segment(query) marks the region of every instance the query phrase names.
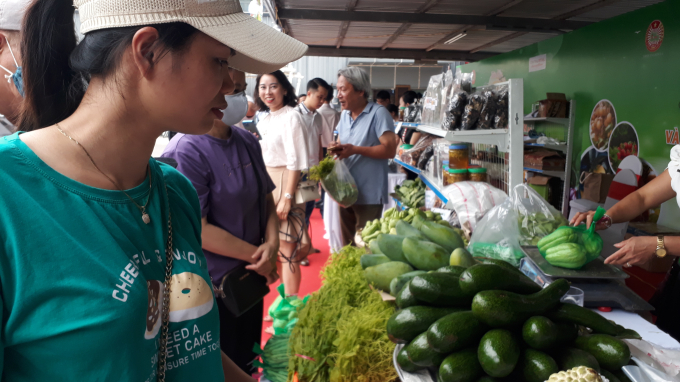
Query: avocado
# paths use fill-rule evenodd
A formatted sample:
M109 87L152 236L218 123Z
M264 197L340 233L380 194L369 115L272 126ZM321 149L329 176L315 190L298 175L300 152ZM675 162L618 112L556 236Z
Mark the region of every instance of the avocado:
M516 373L524 382L543 382L548 380L551 375L560 371L556 362L552 357L547 354L537 350L531 349L527 349L522 352L515 371Z
M567 347L565 348L561 348L552 353L551 354L557 363L560 370L569 370L575 367L584 366L591 368L599 372L601 370L598 362L595 357L587 352L574 348Z
M484 373L478 360L477 353L474 348L468 348L449 355L441 363L439 370L439 382L476 382Z
M517 364L520 354L520 347L518 342L514 335L509 331L504 329L494 329L487 332L482 338L479 343L478 350L478 359L484 371L489 375L493 377L503 378L511 374Z
M429 326L440 318L457 311L456 309L441 308L422 306L412 306L395 312L389 319L386 325L387 333L391 341L398 343L406 343L412 340L418 335L425 332Z
M475 260L480 263L485 264L492 264L496 265L521 273L521 272L518 268L511 264L503 260L490 258L486 257L475 257Z
M461 289L465 292L473 295L479 292L487 290L500 290L522 294L530 294L539 292L542 288L527 276L521 273L493 264L478 264L470 267L461 275L460 282Z
M396 297L396 303L399 308L402 309L413 306L419 305L418 300L413 295L410 290L410 279L399 292Z
M416 276L427 273L428 272L422 271L412 271L414 272L409 272L396 277L391 281L390 286L390 294L396 297L406 283Z
M384 263L369 267L364 270L364 276L369 283L379 289L385 291L389 291L391 281L396 277L409 272L413 272L413 268L409 265L405 263L397 261L392 261L390 262Z
M398 235L406 237L412 237L416 238L420 240L425 240L425 238L421 231L420 231L407 222L402 220L401 220L396 223L395 228Z
M483 291L476 294L473 299L472 306L472 310L476 317L491 327L505 327L523 324L529 317L536 315L541 315L558 304L561 297L570 289L569 282L564 279L557 279L544 289L536 293L529 295L522 295L511 292L492 290Z
M413 265L416 269L425 270L435 270L445 266L449 265L450 252L446 250L442 247L432 242L421 240L412 237L408 237L403 240L403 251L405 256L409 263Z
M613 336L619 335L625 331L625 328L616 325L609 321L599 314L589 309L581 307L577 305L565 303L561 303L553 310L546 313L546 317L550 318L553 322L561 322L570 323L587 327L591 329L596 333L607 334Z
M574 343L575 347L589 353L595 357L602 368L612 371L620 369L623 366L627 365L631 358L630 350L627 344L621 340L605 334L594 334L592 335L582 336L577 338Z
M366 254L361 256L360 262L362 269L366 269L366 268L384 263L392 261L386 256L382 254Z
M413 373L425 368L420 366L416 365L410 360L406 347L405 347L397 354L397 362L403 371Z
M524 324L522 330L522 336L526 344L537 350L544 350L549 349L561 344L570 343L575 340L578 335L578 328L573 324L556 324L546 317L540 316L535 316L528 319Z
M426 333L422 333L415 338L410 344L405 347L408 355L413 364L423 367L439 367L446 355L437 352L428 345Z
M472 299L472 295L461 292L458 281L458 277L445 273L434 272L414 277L411 281L410 288L411 293L419 300L435 306L460 307L469 307Z
M466 249L461 247L454 250L450 257L450 265L455 266L460 266L466 268L470 267L477 264L473 257Z
M489 328L483 323L477 319L471 311L463 311L450 314L441 318L429 327L427 334L428 341L431 347L437 351L443 353L451 353L472 346L476 345Z
M457 277L460 277L462 274L466 269L466 268L459 266L446 266L438 269L437 268L437 272L443 273L447 273Z
M601 369L600 372L601 375L608 379L609 382L621 382L618 377L617 377L611 372L607 370L603 369Z

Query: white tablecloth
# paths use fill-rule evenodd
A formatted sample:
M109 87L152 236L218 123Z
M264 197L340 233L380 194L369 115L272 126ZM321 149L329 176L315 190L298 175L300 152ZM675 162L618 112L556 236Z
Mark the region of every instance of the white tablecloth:
M604 312L594 309L592 309L604 317L615 322L620 325L634 330L639 333L644 340L653 344L658 345L664 348L676 350L680 350L680 343L669 335L661 330L655 325L646 320L638 314L619 309L615 309L610 312Z
M342 247L342 238L339 212L337 203L329 197L326 192L324 202L324 224L326 233L323 237L328 240L331 251L339 251ZM401 184L406 179L406 175L401 173L390 173L388 176L388 194L393 193L396 186ZM384 211L395 206L394 200L390 197L388 197L388 203L386 203L382 211Z

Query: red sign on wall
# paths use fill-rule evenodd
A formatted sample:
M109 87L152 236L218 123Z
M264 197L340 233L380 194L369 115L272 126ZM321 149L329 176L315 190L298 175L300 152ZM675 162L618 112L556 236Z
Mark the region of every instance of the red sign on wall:
M662 22L658 20L654 20L649 26L646 33L645 38L645 42L647 50L651 52L656 52L660 47L663 41L664 37L664 27Z

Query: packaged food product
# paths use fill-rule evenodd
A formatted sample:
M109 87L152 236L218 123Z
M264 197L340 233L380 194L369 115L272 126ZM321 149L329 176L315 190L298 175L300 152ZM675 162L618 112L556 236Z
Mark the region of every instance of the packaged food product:
M469 150L467 144L455 144L449 146L449 168L456 169L467 169L469 165Z
M508 128L508 124L509 118L508 119L509 111L509 93L507 88L503 88L498 92L497 101L497 108L493 126L496 129L501 129Z
M496 114L497 105L497 101L496 96L492 90L485 90L482 92L482 96L484 103L480 112L480 116L478 120L478 129L491 129L493 125Z
M441 122L441 93L444 74L431 76L427 90L425 94L422 115L422 123L433 126L439 126Z
M445 186L449 185L450 183L450 178L449 167L446 165L444 165L443 168L443 172L442 185Z
M487 182L487 169L482 167L474 167L468 169L469 175L469 180L475 182Z
M466 169L453 169L449 168L449 184L454 184L452 183L467 181L468 179L468 170Z
M477 124L484 102L483 97L479 94L473 94L468 98L468 103L465 107L464 112L462 116L461 123L461 130L472 130L477 128Z

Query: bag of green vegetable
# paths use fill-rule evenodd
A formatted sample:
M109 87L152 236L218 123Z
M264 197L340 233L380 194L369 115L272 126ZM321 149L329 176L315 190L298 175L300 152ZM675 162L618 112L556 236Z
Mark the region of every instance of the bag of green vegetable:
M289 334L273 335L267 342L263 349L259 349L257 345L253 348L256 354L260 355L261 362L256 360L253 364L256 367L262 368L264 377L271 382L286 382L288 377L288 367L290 355L289 350Z
M269 311L270 316L273 318L273 327L276 335L289 333L292 329L297 321L298 312L305 304L309 296L305 297L304 299L300 299L296 296L285 297L285 291L284 286L282 283L277 289L280 299L277 297L278 304L272 306Z
M309 178L315 181L319 181L330 197L340 205L345 208L354 204L358 198L358 189L356 183L349 170L342 160L335 160L329 156L322 160L319 164L311 168L309 172Z
M542 256L552 265L566 268L577 269L599 257L603 247L603 242L601 237L595 230L595 224L591 224L590 228L586 228L584 223L576 227L564 226L559 228L549 235L545 237L538 242L538 248ZM598 207L593 218L594 222L600 220L606 212L602 207Z

